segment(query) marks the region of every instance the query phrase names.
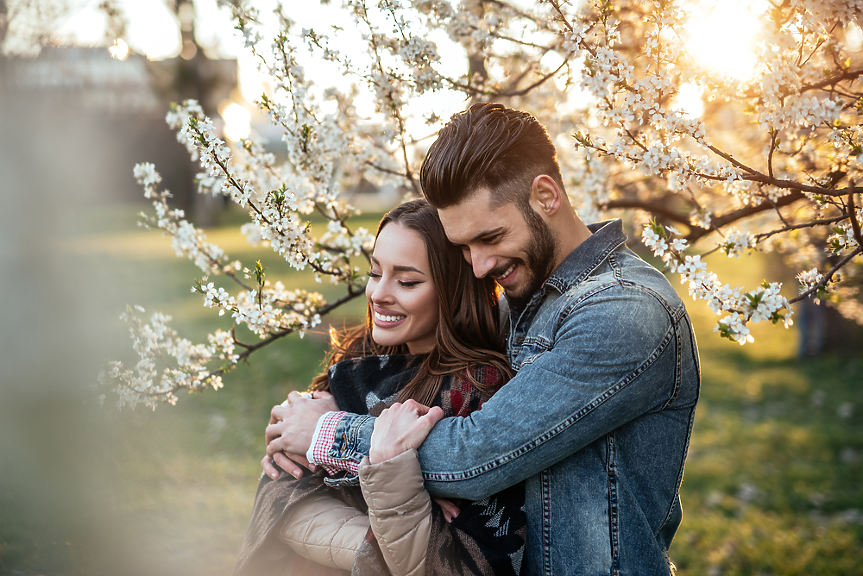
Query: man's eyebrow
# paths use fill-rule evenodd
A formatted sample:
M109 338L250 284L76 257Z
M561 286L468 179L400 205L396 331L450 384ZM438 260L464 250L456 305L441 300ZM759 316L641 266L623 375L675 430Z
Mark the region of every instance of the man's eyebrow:
M422 271L412 266L402 265L397 265L393 267L393 271L400 272L415 272L425 276L426 274ZM372 255L370 258L373 264L380 266L379 260Z
M503 225L496 228L482 231L478 233L472 238L467 242L474 242L490 236L492 236L501 233L504 229Z

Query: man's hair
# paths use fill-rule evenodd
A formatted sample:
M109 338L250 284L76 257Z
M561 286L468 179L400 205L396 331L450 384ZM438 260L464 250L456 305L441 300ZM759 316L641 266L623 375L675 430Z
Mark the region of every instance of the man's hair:
M465 200L480 188L489 188L493 208L513 201L523 210L527 208L530 188L537 175L545 174L553 178L563 193L564 189L555 149L544 127L531 115L525 112L511 109L496 103L476 103L464 112L453 115L429 150L421 168L420 175L423 192L429 203L438 208L445 208Z

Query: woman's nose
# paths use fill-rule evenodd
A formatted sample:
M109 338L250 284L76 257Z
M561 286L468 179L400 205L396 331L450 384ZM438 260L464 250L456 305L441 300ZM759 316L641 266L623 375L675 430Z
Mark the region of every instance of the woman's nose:
M377 303L382 303L391 302L393 298L390 282L386 281L380 280L371 292L371 301Z

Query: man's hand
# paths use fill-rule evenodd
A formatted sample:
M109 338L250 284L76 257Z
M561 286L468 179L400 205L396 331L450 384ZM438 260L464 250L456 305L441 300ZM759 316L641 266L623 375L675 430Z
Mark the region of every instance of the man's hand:
M305 454L310 444L318 420L325 412L339 410L332 396L327 392L314 392L314 399L310 399L297 392L291 392L286 402L272 409L270 421L265 433L267 448L267 454L261 462L262 467L267 475L275 479L280 474L273 464L274 463L297 479L303 475L299 465L313 470L314 466L306 460Z
M419 403L411 398L404 403L396 403L382 412L375 422L372 436L369 456L371 463L378 463L383 462L411 449L416 449L421 445L432 428L444 415L443 410L439 407L430 408Z

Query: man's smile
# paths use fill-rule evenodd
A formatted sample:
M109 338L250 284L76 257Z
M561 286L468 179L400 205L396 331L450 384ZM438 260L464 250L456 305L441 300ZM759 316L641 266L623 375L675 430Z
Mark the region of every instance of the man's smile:
M504 270L500 273L492 274L492 275L499 284L505 287L513 281L515 276L515 272L518 262L513 262Z

